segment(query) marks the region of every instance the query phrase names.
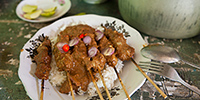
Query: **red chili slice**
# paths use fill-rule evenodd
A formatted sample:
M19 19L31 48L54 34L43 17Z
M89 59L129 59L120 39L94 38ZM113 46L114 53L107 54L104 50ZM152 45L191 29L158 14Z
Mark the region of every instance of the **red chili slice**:
M84 36L85 38L85 34L81 34L79 37L82 39Z
M67 52L70 48L68 44L66 44L62 47L63 51Z
M87 34L88 33L79 35L79 39L80 37L81 39L85 37Z

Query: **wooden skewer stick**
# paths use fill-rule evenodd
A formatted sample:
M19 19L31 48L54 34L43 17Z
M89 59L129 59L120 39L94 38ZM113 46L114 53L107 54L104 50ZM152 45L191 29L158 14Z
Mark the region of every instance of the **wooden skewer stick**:
M88 70L92 79L94 85L101 100L104 100L102 95L98 87L94 78L92 74L91 69Z
M40 100L43 100L44 88L44 79L42 79L41 87Z
M100 77L102 81L106 91L107 95L109 99L110 100L112 100L110 94L106 85L103 77L101 72L99 68L98 67L98 71L100 75Z
M131 58L132 61L140 71L145 77L145 78L149 79L148 80L158 91L166 100L167 96L154 82L148 77L148 76L140 67L134 60L135 59Z
M132 100L131 99L128 94L126 89L119 75L119 73L118 73L116 68L115 67L114 65L114 69L120 82L125 93L128 99L128 100Z
M73 91L73 87L71 81L69 77L69 73L67 71L67 75L68 79L67 77L68 81L68 84L69 82L71 92L72 98L74 100L75 100L74 92Z

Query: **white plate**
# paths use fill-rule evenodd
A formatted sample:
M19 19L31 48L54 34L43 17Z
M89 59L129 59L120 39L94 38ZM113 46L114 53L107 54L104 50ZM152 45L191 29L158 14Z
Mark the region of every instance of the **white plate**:
M62 16L63 15L70 9L71 5L71 1L69 0L64 0L65 2L65 4L64 5L60 5L58 2L58 0L25 0L21 1L18 5L16 9L16 13L18 17L25 21L38 23L39 22L46 22L54 20ZM24 12L22 11L22 7L27 4L32 5L37 5L38 7L38 9L47 9L53 7L57 6L55 7L57 7L56 12L53 16L49 17L41 17L41 16L36 19L32 20L27 19L23 17Z
M111 17L102 16L94 15L84 15L82 16L72 16L61 19L57 21L52 24L41 29L24 45L23 49L29 48L31 45L29 41L31 40L35 40L38 36L44 33L45 36L52 36L58 31L59 27L63 25L63 24L68 25L73 22L80 23L78 22L83 22L93 27L101 25L102 23L106 24L106 21L111 22L116 21L116 25L118 26L124 25L124 27L129 33L131 37L127 37L128 44L135 48L136 52L135 53L135 60L136 62L141 61L150 61L140 55L140 50L143 46L145 43L139 32L129 26L124 22L118 19ZM25 88L27 93L30 97L30 98L34 100L38 100L39 99L40 89L40 80L38 80L29 73L30 72L32 63L30 58L26 58L29 54L28 52L24 50L20 55L20 66L18 72L20 78ZM127 91L130 96L137 90L142 86L145 81L145 79L143 75L138 71L136 71L136 66L130 61L125 61L124 63L125 65L122 72L120 74L124 84L125 84ZM45 85L44 100L61 100L66 99L64 100L69 100L73 97L62 94L55 90L48 81L45 81ZM113 100L121 100L126 99L126 96L123 90L124 89L122 89L118 91L120 95L113 97ZM89 95L79 96L76 95L76 100L85 100L88 96ZM117 80L115 83L116 86L120 86L119 82Z

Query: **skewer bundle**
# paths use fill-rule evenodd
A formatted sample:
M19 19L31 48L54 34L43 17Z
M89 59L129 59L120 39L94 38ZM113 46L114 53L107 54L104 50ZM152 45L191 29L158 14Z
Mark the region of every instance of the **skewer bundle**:
M109 39L115 38L121 40L125 40L122 34L118 33L119 34L113 33L115 31L110 30L107 32L113 32L112 36L107 35L102 32L98 30L96 30L87 25L78 25L76 26L72 26L68 27L63 31L59 34L57 42L54 47L54 51L53 52L55 56L56 63L60 70L64 70L68 73L67 77L71 77L70 78L72 82L76 86L71 86L73 87L77 86L82 88L81 84L81 81L79 85L75 80L79 77L73 77L74 74L73 71L74 70L78 71L80 67L85 68L84 72L88 71L90 77L85 77L88 78L89 82L92 80L97 91L100 97L100 99L103 99L99 89L98 88L95 82L96 82L95 78L94 77L96 73L100 73L99 74L104 86L109 99L111 100L111 97L103 79L101 72L104 68L105 64L106 63L114 68L122 86L128 98L130 99L130 98L117 71L115 67L117 63L119 58L122 60L126 60L132 56L133 56L134 52L134 48L131 47L126 44L126 41L116 41L113 39L114 42L117 42L115 46L117 46L113 48L113 44ZM68 93L69 91L70 90L65 90L64 86L62 86L60 90L61 93ZM77 75L81 77L87 75L82 75L79 73L75 73ZM74 67L72 63L75 62L75 65ZM120 46L124 46L122 47L118 47L118 43ZM76 70L75 66L79 66ZM67 49L62 48L67 46ZM76 91L77 87L73 89ZM115 53L115 48L116 48L116 52ZM80 62L82 63L77 63Z
M82 91L86 91L89 83L92 81L93 82L99 96L101 100L105 100L104 99L96 83L97 78L95 76L98 72L102 81L109 100L111 100L111 97L109 92L107 88L101 72L104 68L106 62L108 65L113 67L121 84L124 91L128 99L131 100L123 83L115 67L118 61L118 57L121 61L133 59L132 58L135 52L133 48L127 44L122 34L112 30L113 29L108 29L104 27L104 32L102 32L98 30L96 30L91 27L87 25L77 25L75 26L70 26L68 27L58 35L57 42L54 46L53 52L56 63L57 66L60 71L65 71L67 76L67 78L63 84L62 82L62 85L59 91L62 93L67 93L71 92L72 98L74 100L75 100L74 92L76 93L81 89ZM48 79L48 74L44 74L43 75L47 77L43 77L39 79L42 79L42 84L44 84L44 79ZM42 70L36 70L36 75L41 73L41 71L46 73L46 71ZM42 85L41 96L41 100L42 100L43 94L43 87ZM40 53L42 49L37 48L38 52ZM37 68L46 69L46 68L41 67L37 67ZM49 73L50 70L48 66L48 70L47 73ZM50 62L46 63L50 66ZM40 56L43 54L37 54ZM47 59L49 56L46 55ZM39 64L41 61L38 60ZM39 66L40 64L36 65ZM37 60L37 58L34 59Z

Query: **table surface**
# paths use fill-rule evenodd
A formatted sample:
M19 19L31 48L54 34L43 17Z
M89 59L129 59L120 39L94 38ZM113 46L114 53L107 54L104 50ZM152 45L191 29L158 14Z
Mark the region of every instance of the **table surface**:
M21 0L0 0L0 96L1 100L28 100L30 99L27 95L21 82L18 76L19 61L19 57L20 51L23 46L39 29L52 23L53 22L43 23L32 23L26 22L18 18L15 12L16 7ZM179 52L182 58L190 62L200 65L200 35L187 39L166 39L158 38L141 33L141 34L146 41L147 39L149 43L163 43L177 49ZM69 16L79 14L77 13L95 14L107 16L111 16L123 20L122 16L120 14L118 7L118 0L109 0L103 4L93 5L85 3L83 0L71 0L72 6L70 10L63 16L61 18ZM193 93L183 86L182 85L159 76L152 74L148 74L153 80L154 78L156 83L163 89L164 87L167 88L170 99L183 100L193 99L198 99L200 98L197 94ZM182 78L187 82L195 86L200 89L200 71L186 65L182 63L175 63L177 64L172 64L177 70ZM160 95L150 83L147 80L144 85L132 95L131 99L135 100L142 99L140 100L164 99ZM163 82L165 86L161 85Z

